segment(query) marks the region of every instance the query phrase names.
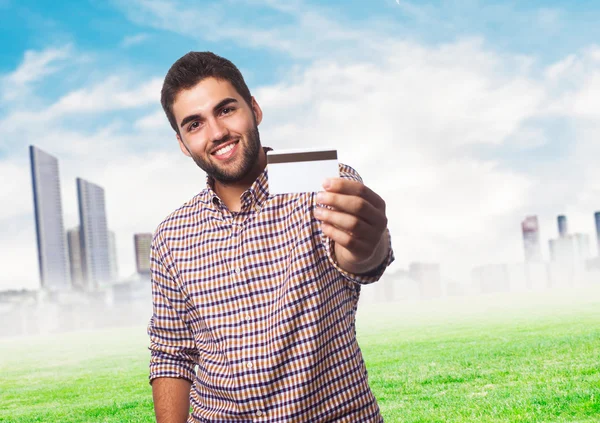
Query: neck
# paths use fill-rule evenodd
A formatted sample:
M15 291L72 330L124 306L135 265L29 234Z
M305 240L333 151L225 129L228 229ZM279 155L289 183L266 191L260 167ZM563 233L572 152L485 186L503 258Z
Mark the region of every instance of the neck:
M227 207L231 211L241 211L241 202L240 197L254 182L265 168L266 166L266 154L262 148L260 147L258 159L251 170L242 180L231 183L225 183L214 180L214 188L215 192Z

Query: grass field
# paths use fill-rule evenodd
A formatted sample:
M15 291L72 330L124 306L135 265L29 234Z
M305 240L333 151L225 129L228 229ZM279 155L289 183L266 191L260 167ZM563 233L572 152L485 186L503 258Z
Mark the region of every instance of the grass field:
M370 383L378 400L386 422L600 422L600 288L588 289L574 293L566 291L552 296L545 294L447 299L410 304L402 303L359 307L358 334L369 372ZM31 338L0 339L0 422L154 422L151 393L147 380L147 340L144 327L139 327Z

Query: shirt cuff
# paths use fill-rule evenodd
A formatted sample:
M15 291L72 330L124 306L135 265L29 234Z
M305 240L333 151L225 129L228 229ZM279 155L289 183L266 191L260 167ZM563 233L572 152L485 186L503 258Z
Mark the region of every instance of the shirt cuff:
M149 380L151 384L154 379L163 377L174 378L180 378L188 380L192 385L196 376L195 368L195 364L174 360L170 355L157 351L151 351L150 370Z
M362 285L373 283L379 280L384 273L385 270L395 259L392 248L391 239L388 228L385 230L388 231L388 251L387 255L383 261L379 266L365 274L353 274L341 268L335 257L334 241L322 234L324 241L327 257L334 268L346 279L352 282Z

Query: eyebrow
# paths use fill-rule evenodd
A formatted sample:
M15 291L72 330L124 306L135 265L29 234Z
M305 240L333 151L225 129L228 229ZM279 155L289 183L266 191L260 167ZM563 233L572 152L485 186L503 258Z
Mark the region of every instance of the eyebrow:
M226 98L222 100L218 103L218 104L214 106L213 111L217 111L227 105L232 103L236 103L239 101L234 98ZM188 123L192 121L197 120L202 118L202 114L194 114L186 117L181 121L180 126L182 128Z

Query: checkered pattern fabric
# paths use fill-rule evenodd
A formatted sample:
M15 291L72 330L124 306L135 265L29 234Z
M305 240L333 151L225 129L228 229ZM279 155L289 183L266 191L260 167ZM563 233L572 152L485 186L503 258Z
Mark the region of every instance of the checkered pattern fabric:
M394 258L391 248L385 263L375 275L363 276L349 274L337 265L329 243L312 212L316 205L314 193L279 195L269 195L267 169L242 196L242 210L233 213L221 202L208 183L205 189L163 221L155 231L151 252L153 315L148 327L151 354L150 380L163 377L184 378L193 383L190 398L192 410L188 422L382 422L380 411L368 384L366 368L355 335L355 316L361 285L377 281ZM361 181L360 176L350 166L340 165L340 177Z

